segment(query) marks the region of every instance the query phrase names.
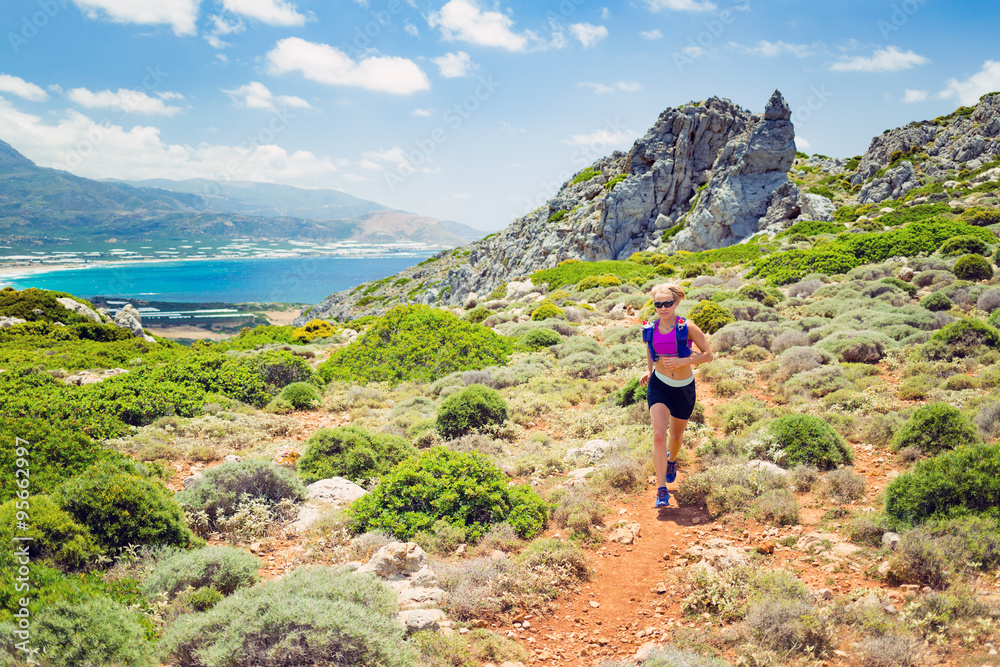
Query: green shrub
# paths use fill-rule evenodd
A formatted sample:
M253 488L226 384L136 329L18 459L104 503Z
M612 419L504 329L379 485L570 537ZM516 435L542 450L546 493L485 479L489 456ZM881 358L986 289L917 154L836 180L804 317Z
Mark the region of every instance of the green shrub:
M176 496L177 502L196 512L204 511L209 521L214 523L232 516L245 496L275 505L286 499L298 501L305 497L305 487L292 471L265 460L245 460L237 462L227 462L205 471L192 486L181 491Z
M714 276L715 274L714 270L705 263L695 263L684 267L681 273L681 277L684 279L692 279L701 276Z
M480 324L493 313L490 310L482 306L478 306L465 313L464 319L475 324Z
M335 573L325 567L300 567L286 577L234 593L204 613L184 615L167 631L160 645L171 663L193 667L242 667L304 665L378 665L384 667L404 667L415 663L403 639L404 629L395 619L397 608L395 592L374 577Z
M218 547L208 547L176 553L157 562L142 584L142 592L151 599L162 592L172 597L189 587L196 588L209 587L224 595L229 595L238 589L252 586L259 581L258 570L262 566L259 559L237 548L222 546Z
M968 235L960 235L947 240L941 246L939 251L942 256L956 256L970 254L981 255L983 256L988 255L988 248L986 243L982 239Z
M197 611L206 611L214 606L224 598L223 594L214 588L210 587L202 587L192 591L187 600L191 607Z
M808 600L809 592L805 585L786 570L762 568L757 565L747 563L717 571L709 568L698 568L691 575L692 592L681 602L681 609L689 614L711 613L725 622L740 620L746 616L752 604L764 598L775 598L783 600Z
M87 528L101 546L112 553L129 545L165 545L188 546L193 537L185 523L181 509L168 490L158 481L152 480L125 466L102 461L56 488L52 498L78 522Z
M94 564L96 558L104 553L88 530L47 496L40 495L21 500L16 498L0 506L0 567L13 566L15 547L26 546L32 563L47 561L59 567L72 570L81 569ZM21 542L14 541L18 510L26 511L30 517L27 521L28 530L18 530L17 536L31 539Z
M531 320L536 321L552 318L565 318L564 311L557 306L556 304L549 300L544 300L531 312Z
M886 514L905 524L917 524L933 518L959 517L974 514L988 515L995 519L1000 518L1000 443L963 445L950 451L946 451L932 458L918 462L911 472L903 474L891 483L885 493Z
M31 322L61 322L65 324L74 324L91 322L86 317L71 311L57 302L57 298L69 298L92 308L90 304L68 293L43 290L32 288L28 288L20 291L7 289L0 291L0 315L19 318Z
M766 426L766 433L773 438L774 445L784 453L784 458L779 462L790 467L801 464L813 465L823 470L828 470L853 462L853 454L845 441L832 427L819 417L803 414L790 414L775 420Z
M600 169L587 168L581 172L571 180L570 185L574 185L583 182L587 181L602 174Z
M40 662L30 663L56 667L77 667L93 665L119 665L131 667L153 667L159 663L154 658L154 648L147 638L147 633L137 620L136 615L117 602L101 595L72 599L56 599L46 606L44 612L32 618L30 647L42 650L36 657ZM15 661L3 664L28 664L21 661L22 653ZM5 653L0 644L0 658Z
M19 487L15 477L18 459L23 459L30 468L30 491L35 494L44 494L49 492L68 478L81 472L96 462L109 459L122 459L121 455L92 441L87 435L75 432L64 426L49 425L40 419L6 418L0 419L0 439L4 443L0 450L0 501L6 501L14 497ZM18 444L23 450L19 455ZM10 371L0 375L9 375Z
M297 463L299 473L307 483L338 476L358 482L384 475L398 463L417 451L403 438L386 433L371 433L359 427L349 426L316 430L305 443L305 451Z
M938 290L928 295L921 300L920 305L928 310L935 312L949 310L953 304L950 298Z
M335 351L327 362L321 365L318 372L324 382L337 379L359 382L385 381L396 384L409 380L420 382L432 381L456 371L477 370L493 365L505 365L513 347L513 341L479 325L465 321L447 312L421 305L395 307L378 319L354 342Z
M527 660L527 651L513 640L504 637L483 628L469 630L466 634L456 633L446 634L431 630L420 631L411 636L407 641L420 653L420 660L416 663L424 667L455 667L476 666L486 663L500 664Z
M533 536L545 526L547 506L529 486L510 486L504 473L478 452L458 453L439 447L435 447L417 456L404 461L383 478L374 490L352 504L348 511L353 518L359 532L376 529L388 531L401 539L408 539L417 532L430 530L439 519L466 529L470 541L478 540L492 525L507 521L521 537Z
M550 290L555 290L568 285L577 285L578 290L589 289L581 282L587 279L590 287L598 287L598 277L607 276L618 280L616 284L621 284L622 280L629 280L636 277L648 279L655 275L653 267L632 261L607 261L587 262L576 260L565 260L553 268L537 271L530 276L532 281L536 286L548 282Z
M961 215L960 219L968 224L983 227L989 226L1000 223L1000 211L994 208L974 207L965 210Z
M816 347L836 355L840 361L850 363L876 363L882 359L890 349L896 346L895 342L885 334L875 331L863 330L861 331L843 331L834 333L817 343Z
M715 333L725 325L735 321L731 312L721 306L710 301L702 300L699 305L694 307L689 314L689 319L693 322L705 333L710 335Z
M559 344L563 342L562 336L553 330L545 328L529 330L521 339L522 344L529 348L534 350Z
M547 218L547 222L550 223L558 222L565 218L569 211L565 209L561 209L553 213Z
M919 407L903 425L892 440L892 446L896 451L909 447L918 447L922 452L932 455L964 445L977 443L980 439L977 427L960 411L947 403L939 402Z
M627 407L634 404L644 402L646 398L647 387L640 384L639 379L634 377L628 380L623 388L616 393L614 399L615 406L623 407Z
M956 261L952 271L958 279L963 280L977 281L990 279L993 275L993 269L989 260L978 254L965 254Z
M764 493L753 501L754 512L761 520L779 525L794 525L799 523L799 506L794 493L787 489L774 489Z
M925 346L924 352L929 359L944 359L948 360L976 355L987 349L1000 349L1000 333L994 327L973 319L961 319L947 325L936 332Z
M284 387L279 395L280 398L288 402L293 408L301 410L313 409L317 407L321 400L321 395L314 385L303 382L295 382Z
M908 294L911 298L915 296L919 290L919 287L913 284L894 277L888 277L880 280L879 282L899 288Z
M436 423L438 432L446 439L454 439L474 430L500 426L508 419L507 403L497 391L482 385L472 385L451 395L443 401L437 412Z

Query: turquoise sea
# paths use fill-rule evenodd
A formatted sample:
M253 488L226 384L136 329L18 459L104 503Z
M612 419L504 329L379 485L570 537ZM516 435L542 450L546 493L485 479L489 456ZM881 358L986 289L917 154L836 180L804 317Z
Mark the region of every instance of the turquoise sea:
M111 296L158 301L185 302L264 302L317 303L332 293L353 287L361 283L386 277L418 263L435 252L427 251L373 256L312 256L269 258L231 258L160 262L128 262L112 265L96 264L87 268L52 271L46 273L0 276L0 287L8 285L21 289L30 287L67 292L80 297Z

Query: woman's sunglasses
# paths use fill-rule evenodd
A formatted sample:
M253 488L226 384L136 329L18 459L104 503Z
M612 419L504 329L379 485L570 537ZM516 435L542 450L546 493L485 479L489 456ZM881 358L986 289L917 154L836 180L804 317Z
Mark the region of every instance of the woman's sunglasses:
M663 308L667 308L671 307L675 304L676 300L671 300L669 301L654 301L653 304L655 309Z

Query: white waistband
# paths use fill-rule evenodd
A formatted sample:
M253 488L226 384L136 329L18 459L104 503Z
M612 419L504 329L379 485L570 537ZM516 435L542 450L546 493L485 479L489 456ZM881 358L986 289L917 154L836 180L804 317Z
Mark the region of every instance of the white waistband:
M661 373L657 370L653 370L656 377L665 384L672 387L680 387L688 385L694 381L694 376L693 374L687 378L679 380L672 378Z

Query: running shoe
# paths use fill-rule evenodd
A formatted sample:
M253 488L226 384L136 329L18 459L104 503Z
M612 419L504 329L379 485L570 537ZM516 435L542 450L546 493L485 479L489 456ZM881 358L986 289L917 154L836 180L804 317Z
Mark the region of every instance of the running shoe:
M669 502L670 496L669 492L666 487L659 487L657 491L656 501L654 507L659 508L669 507Z
M672 462L670 461L667 462L665 482L669 483L673 483L676 479L677 473L676 460Z

